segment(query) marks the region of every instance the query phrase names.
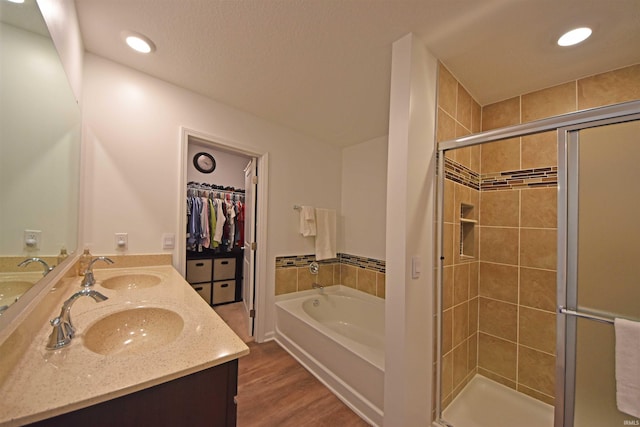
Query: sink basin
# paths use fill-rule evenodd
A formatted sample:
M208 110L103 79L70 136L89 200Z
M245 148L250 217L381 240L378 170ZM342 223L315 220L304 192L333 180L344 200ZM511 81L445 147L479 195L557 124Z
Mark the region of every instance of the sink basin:
M87 329L84 335L84 346L96 353L105 355L128 354L141 354L164 346L175 340L180 334L184 326L184 322L181 316L173 311L161 308L136 308L117 312L100 319Z
M23 280L9 280L5 281L0 281L0 305L9 305L15 301L19 297L33 286L34 283L29 281Z
M103 287L114 290L127 290L145 288L155 286L161 282L161 278L155 275L147 274L127 274L116 276L103 280L101 284Z

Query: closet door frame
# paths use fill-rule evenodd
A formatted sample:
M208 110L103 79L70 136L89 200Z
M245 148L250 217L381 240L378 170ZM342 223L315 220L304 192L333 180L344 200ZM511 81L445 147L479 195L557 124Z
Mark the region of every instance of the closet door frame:
M269 154L262 149L248 144L205 133L185 127L180 128L180 155L178 156L179 186L178 220L175 247L173 251L174 267L184 276L186 272L186 234L187 217L183 202L186 198L188 150L189 138L196 138L200 141L208 143L212 146L257 159L257 168L260 172L256 191L260 199L256 206L254 219L256 235L255 278L255 301L254 338L256 342L262 342L271 338L273 331L266 331L267 319L267 308L270 303L274 304L274 295L269 295L267 287L267 231Z

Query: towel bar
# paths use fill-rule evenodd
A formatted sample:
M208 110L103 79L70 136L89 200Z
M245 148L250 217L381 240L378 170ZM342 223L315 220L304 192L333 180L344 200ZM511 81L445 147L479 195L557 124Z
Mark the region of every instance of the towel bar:
M568 309L564 307L560 306L559 309L559 313L574 316L596 321L609 324L614 324L614 319L600 316L588 313L585 313L573 310Z

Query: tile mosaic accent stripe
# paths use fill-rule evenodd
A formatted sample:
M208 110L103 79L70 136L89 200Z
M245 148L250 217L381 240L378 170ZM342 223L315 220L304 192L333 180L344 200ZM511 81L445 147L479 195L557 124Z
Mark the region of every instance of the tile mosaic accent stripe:
M558 182L557 174L558 172L558 167L549 167L519 170L490 173L481 175L470 169L450 159L445 158L445 178L475 190L486 191L507 190L523 188L556 187Z
M339 254L340 263L375 271L382 273L386 273L386 265L385 261L369 258L346 254Z
M385 273L386 269L386 261L352 255L339 253L336 259L317 261L321 264L329 264L342 263L379 272ZM275 268L305 267L310 263L315 261L315 255L309 255L287 256L276 257Z
M556 187L558 183L557 173L559 172L557 167L540 168L485 174L481 175L480 191L486 191L505 190L510 189L548 187Z
M284 256L280 257L276 257L275 267L278 268L301 267L305 267L312 262L316 261L315 257L316 256L312 254L310 255ZM340 254L338 254L338 258L328 260L318 261L319 264L333 264L338 262Z
M480 177L478 173L470 169L465 166L450 159L445 156L445 178L466 186L475 190L480 190Z

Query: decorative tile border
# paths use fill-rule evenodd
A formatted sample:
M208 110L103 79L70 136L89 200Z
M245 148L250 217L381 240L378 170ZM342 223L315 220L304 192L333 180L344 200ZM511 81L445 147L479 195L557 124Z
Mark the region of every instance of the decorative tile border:
M548 167L509 171L484 174L480 175L463 165L445 157L445 178L475 190L484 191L509 190L513 189L524 188L556 187L558 183L557 175L558 171L558 167Z
M450 159L445 156L445 178L476 190L480 190L480 177L478 173L470 169L465 166Z
M316 256L312 254L310 255L284 256L280 257L276 257L275 266L277 268L304 267L308 266L312 262L316 261L315 257ZM333 264L339 262L339 258L340 254L338 254L338 258L327 260L317 261L320 264Z
M538 168L514 171L509 171L482 175L480 187L481 191L503 190L510 189L544 187L556 187L558 183L557 175L558 171L558 167L547 167L545 168Z
M333 264L337 263L346 264L382 273L385 273L386 269L386 265L385 261L369 258L346 254L339 253L335 259L319 261L319 264ZM297 256L288 256L276 257L275 266L277 268L305 267L310 263L315 261L315 255L299 255Z
M340 263L375 271L382 273L386 273L386 263L385 261L369 258L346 254L339 254Z

